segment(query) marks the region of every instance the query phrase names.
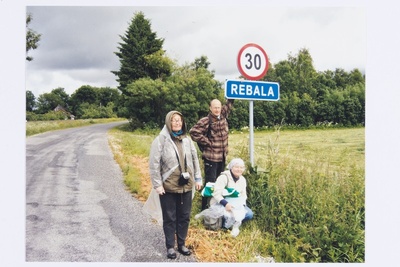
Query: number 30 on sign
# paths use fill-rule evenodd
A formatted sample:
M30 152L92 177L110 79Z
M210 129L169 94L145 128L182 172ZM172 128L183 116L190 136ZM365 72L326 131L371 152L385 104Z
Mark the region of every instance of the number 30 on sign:
M237 61L238 68L241 74L246 78L250 80L258 80L262 78L267 72L269 65L268 58L266 53L261 46L256 44L250 43L242 47L239 52L238 56Z

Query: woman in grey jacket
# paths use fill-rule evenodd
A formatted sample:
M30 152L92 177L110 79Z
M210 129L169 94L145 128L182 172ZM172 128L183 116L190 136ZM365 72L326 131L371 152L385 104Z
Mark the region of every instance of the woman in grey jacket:
M177 111L171 111L166 115L165 124L159 135L154 140L151 146L149 162L150 175L153 187L159 195L162 213L164 234L166 239L167 257L172 259L176 259L175 244L175 234L177 239L178 251L182 254L187 256L192 253L185 245L190 219L194 189L200 190L202 186L202 180L197 151L191 139L187 137L185 121L181 113Z

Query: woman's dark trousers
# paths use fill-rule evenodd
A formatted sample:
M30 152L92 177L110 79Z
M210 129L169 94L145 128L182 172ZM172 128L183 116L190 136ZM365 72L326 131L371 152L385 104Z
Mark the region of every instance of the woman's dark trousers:
M166 192L164 195L160 195L160 199L162 211L163 219L163 227L166 243L167 249L175 247L175 235L176 233L178 247L185 245L185 241L187 236L189 226L191 209L192 205L192 191L181 193L170 193Z

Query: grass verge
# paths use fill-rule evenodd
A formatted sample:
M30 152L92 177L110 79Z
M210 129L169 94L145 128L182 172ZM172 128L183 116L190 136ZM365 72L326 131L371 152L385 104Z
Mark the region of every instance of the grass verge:
M37 134L43 133L49 131L65 129L69 128L85 126L98 123L106 123L110 122L126 120L121 118L112 118L108 119L94 119L72 120L67 120L45 121L30 121L26 122L26 136L31 136Z

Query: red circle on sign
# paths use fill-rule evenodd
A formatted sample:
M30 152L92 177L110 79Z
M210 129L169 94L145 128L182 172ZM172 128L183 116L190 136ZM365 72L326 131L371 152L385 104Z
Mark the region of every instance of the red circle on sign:
M244 77L250 80L258 80L265 76L268 70L269 65L268 58L266 53L262 47L258 45L253 43L248 43L250 44L247 44L241 48L238 54L237 61L237 65L240 72ZM242 59L242 55L245 51L249 49L253 49L251 48L258 50L264 58L265 62L265 66L259 71L255 74L245 70L244 66L242 66L243 63L241 59Z

